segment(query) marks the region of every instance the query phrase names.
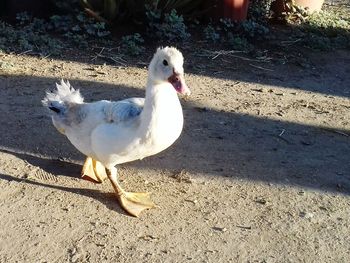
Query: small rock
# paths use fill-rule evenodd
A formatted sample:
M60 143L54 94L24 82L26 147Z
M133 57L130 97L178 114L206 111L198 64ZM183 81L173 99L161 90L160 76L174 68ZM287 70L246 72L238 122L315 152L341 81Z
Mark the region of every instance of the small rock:
M210 110L206 107L195 107L196 110L200 112L206 112Z
M300 212L299 216L306 219L310 219L313 218L314 214L313 216L313 213L302 211L304 212Z
M195 199L195 200L186 199L185 201L188 202L192 202L190 203L197 204L198 202L199 201Z
M266 91L262 88L255 88L257 89L252 89L252 91L261 92L262 93Z
M301 141L301 144L307 146L313 145L312 144L312 143L307 141Z
M216 226L212 228L213 230L221 232L226 232L227 230L227 228L223 227L218 227Z
M138 238L145 240L146 241L151 241L158 240L158 238L152 235L145 235Z
M263 198L258 198L260 199L256 199L255 202L260 204L264 205L268 202Z

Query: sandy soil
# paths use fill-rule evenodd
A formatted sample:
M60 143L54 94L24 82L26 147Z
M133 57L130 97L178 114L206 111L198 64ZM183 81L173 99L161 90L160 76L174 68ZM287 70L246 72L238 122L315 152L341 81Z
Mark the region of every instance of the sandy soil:
M158 208L147 211L139 219L128 216L119 208L109 182L94 184L79 178L83 156L69 144L68 140L54 129L48 116L40 102L46 90L61 78L69 79L74 86L80 88L87 101L103 99L117 100L126 97L143 95L147 72L143 67L114 67L97 60L91 63L91 57L81 58L79 62L69 58L63 60L6 54L0 54L0 222L0 262L350 262L350 99L350 52L338 51L331 53L315 53L306 58L302 55L303 63L285 63L244 60L236 54L218 56L196 56L186 51L186 79L194 94L188 99L182 101L185 117L185 127L181 138L170 148L161 154L138 162L122 165L119 174L126 189L137 191L151 191Z

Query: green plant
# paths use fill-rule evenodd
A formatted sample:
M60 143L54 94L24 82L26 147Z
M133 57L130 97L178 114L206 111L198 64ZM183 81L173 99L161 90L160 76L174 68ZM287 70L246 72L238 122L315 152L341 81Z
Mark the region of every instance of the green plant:
M110 32L106 30L105 23L103 22L96 22L98 23L89 24L85 24L84 27L86 31L89 35L101 37L109 36ZM75 32L77 29L78 28L75 28ZM74 30L74 28L71 29Z
M22 13L18 13L16 16L16 19L19 23L20 25L24 25L29 23L31 19L31 16L26 12L20 12Z
M251 20L247 20L239 22L236 22L229 19L221 19L220 22L222 30L226 33L226 34L231 33L241 36L245 38L262 38L266 36L269 32L269 30L267 26L263 25Z
M107 36L111 33L107 30L105 22L97 22L93 19L88 17L83 13L79 13L75 16L71 15L66 15L58 16L60 15L55 15L50 18L50 24L52 29L58 32L68 33L68 32L76 34L84 35L85 33L92 36L103 37Z
M238 36L234 36L233 34L230 34L227 39L228 42L231 47L236 50L249 50L251 49L251 45L246 38Z
M326 51L331 49L331 43L330 39L326 37L313 34L310 34L305 38L303 42L305 46L306 46L313 49L322 50Z
M264 37L269 33L269 29L267 26L263 25L251 20L247 20L242 22L238 25L239 29L237 30L242 31L243 36L250 38L259 38Z
M341 33L346 31L350 32L350 21L348 21L339 16L337 13L329 11L322 11L311 14L302 26L304 30L306 30L332 37L336 36Z
M71 15L54 15L50 17L50 23L49 21L50 27L50 29L54 30L57 32L65 32L63 33L70 31L71 28L75 26L74 17Z
M209 25L204 29L204 33L206 40L214 43L221 42L228 45L232 48L239 50L250 50L252 47L248 40L254 40L258 38L264 38L268 34L269 30L266 26L250 20L239 22L234 21L230 19L221 19L219 24L214 27L213 25Z
M173 9L170 13L166 13L163 18L160 10L151 10L148 6L146 14L148 22L147 25L150 35L162 40L170 42L177 41L184 41L188 39L191 35L187 32L187 28L185 24L182 16L177 14L176 10Z
M43 55L54 55L59 54L62 47L69 45L71 42L80 47L87 47L91 37L97 37L103 39L111 33L106 29L106 24L102 22L97 22L83 13L63 15L53 15L48 21L43 19L33 18L24 12L17 14L17 24L12 26L3 22L0 25L0 49L7 52L26 52L30 51L35 53L39 53ZM59 34L59 38L53 37L51 33Z
M135 33L135 34L122 37L121 45L123 51L130 55L140 55L145 49L143 46L144 40L139 33Z
M249 6L248 9L248 20L251 20L260 23L267 23L267 20L270 16L270 10L271 4L273 0L250 0Z
M48 34L44 34L35 30L35 27L30 24L19 29L15 28L14 27L3 22L0 22L0 49L7 52L11 52L15 51L24 52L30 51L39 53L42 55L55 54L53 55L59 54L62 47L62 43L59 40L51 38Z
M209 24L204 30L205 39L210 41L211 42L216 43L220 41L220 34L213 26Z
M320 12L314 13L308 16L304 22L298 25L304 35L302 43L306 46L314 49L323 50L330 50L334 48L350 48L350 21L345 17L341 17L337 12L331 11L322 11Z

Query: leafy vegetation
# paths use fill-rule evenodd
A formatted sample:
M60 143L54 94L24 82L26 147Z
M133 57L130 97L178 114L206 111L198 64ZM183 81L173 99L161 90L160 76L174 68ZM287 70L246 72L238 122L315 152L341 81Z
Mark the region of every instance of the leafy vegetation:
M342 18L335 12L330 11L326 12L325 11L317 13L311 14L307 19L301 26L301 28L306 36L303 42L306 46L316 49L325 50L329 50L333 48L350 48L350 21Z
M122 50L126 53L130 55L140 55L145 49L143 46L144 40L139 33L135 33L135 34L122 37L121 46L122 44Z
M49 35L45 33L42 20L36 19L30 24L20 28L16 28L10 25L0 21L0 50L7 52L11 52L15 51L20 52L29 52L29 51L38 53L42 55L54 54L55 55L59 53L62 46L62 42L57 39L53 38Z
M4 22L0 22L0 49L9 52L13 51L22 52L26 52L30 51L45 56L50 54L55 55L59 54L61 49L68 44L78 45L80 47L88 47L88 40L93 37L103 38L109 35L110 33L106 28L105 22L97 22L93 19L88 17L83 13L79 13L76 15L52 15L49 20L45 20L31 17L28 13L24 12L16 15L17 25L10 25ZM60 33L60 38L52 37L52 33Z
M146 14L148 27L147 25L148 32L151 36L161 40L170 42L177 41L184 41L188 39L191 35L187 32L187 28L185 24L182 16L177 14L176 10L173 9L170 13L165 13L163 18L160 11L156 9L152 11L148 6Z
M251 20L248 20L240 22L236 22L229 19L221 19L219 24L215 26L211 24L207 26L204 30L204 35L206 39L211 42L216 43L220 42L227 45L231 48L238 50L248 50L252 48L252 45L248 42L251 40L261 38L265 38L269 31L268 27Z
M220 32L216 29L215 28L213 25L209 24L204 30L204 33L205 39L215 44L219 42L221 38Z
M288 25L298 28L300 32L296 31L295 36L302 39L300 43L312 49L325 50L330 50L334 48L350 48L350 18L349 14L340 15L338 11L331 10L316 12L310 14L299 7L291 10L288 16Z
M61 53L62 48L72 45L87 48L92 41L101 41L106 43L110 40L109 22L131 18L138 28L143 24L146 34L131 33L119 39L120 50L131 55L139 55L145 50L144 39L152 38L162 42L174 44L191 40L191 28L195 31L202 30L202 36L207 43L219 44L230 49L241 50L252 50L257 40L268 40L271 35L270 27L271 19L270 9L274 0L251 0L247 20L240 22L225 19L215 22L202 20L196 24L188 17L195 18L197 14L203 11L200 0L145 0L141 1L133 0L75 0L71 1L59 0L54 2L64 15L53 15L46 20L33 17L27 13L19 13L16 17L17 23L11 25L0 21L0 50L8 52L30 52L45 55ZM290 29L289 40L297 45L301 45L320 50L329 50L333 48L350 48L350 18L349 13L329 10L309 15L303 8L290 5L288 11L283 16ZM80 1L83 5L85 12L81 11ZM285 0L290 4L294 1ZM194 34L197 40L199 34Z
M270 10L271 4L273 0L250 0L250 4L248 12L248 20L251 20L261 24L267 24L268 20L268 19L270 16Z

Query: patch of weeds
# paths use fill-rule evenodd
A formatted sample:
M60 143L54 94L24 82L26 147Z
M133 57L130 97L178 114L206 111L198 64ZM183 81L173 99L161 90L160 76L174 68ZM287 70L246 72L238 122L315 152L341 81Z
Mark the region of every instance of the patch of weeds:
M60 15L55 15L50 18L50 26L52 31L57 32L63 33L63 36L69 41L80 47L88 47L88 43L89 37L97 37L100 39L105 39L106 36L110 35L110 32L107 28L105 22L97 22L93 19L88 17L83 13L79 13L76 15L66 15L58 16Z
M7 52L20 52L29 51L43 55L58 55L63 46L70 44L78 45L80 47L88 47L88 40L96 37L98 38L97 42L101 41L105 41L105 37L111 33L107 30L105 23L97 22L82 13L78 13L77 15L54 15L48 20L33 18L26 13L20 13L16 15L17 20L17 24L12 26L3 22L0 25L0 49ZM56 34L54 38L52 32Z
M232 35L231 34L228 38L228 42L231 47L236 50L249 50L253 47L251 45L246 38Z
M77 31L78 27L82 29L88 34L92 36L103 37L108 36L111 32L107 30L106 25L104 22L97 22L93 19L88 17L83 13L79 13L76 17L76 19L80 22L73 27L71 28L76 31Z
M177 14L176 10L173 9L170 13L165 13L163 17L161 11L156 9L152 10L147 6L146 16L148 24L147 26L149 34L152 36L163 41L179 41L181 42L186 40L191 36L187 31L187 27L184 22L183 16Z
M235 34L241 36L245 38L254 38L258 39L261 38L265 38L269 32L269 30L267 26L263 25L251 20L248 20L240 22L236 22L229 19L221 19L220 22L222 26L223 31L227 33L230 33Z
M135 34L122 37L121 45L123 51L130 55L140 55L145 49L143 46L144 40L139 33L135 33Z
M215 43L219 42L221 37L219 32L213 26L209 24L204 30L204 33L205 39L213 43Z
M320 12L316 12L310 15L307 20L302 26L304 29L312 32L322 34L331 37L337 36L337 35L350 30L350 22L343 19L336 14L336 13L328 11L329 12L321 11Z
M86 24L85 23L84 27L87 33L92 36L103 37L107 36L111 33L110 32L106 30L106 24L103 22L96 22L98 23ZM74 27L71 29L74 30Z
M299 38L298 44L317 50L331 50L335 48L350 48L350 17L348 12L342 12L342 9L338 10L326 9L324 11L316 12L310 14L307 9L295 5L293 0L286 0L286 8L285 12L279 13L275 9L274 18L277 20L293 26L291 32L292 38Z
M24 25L29 23L32 18L27 12L20 12L22 13L18 13L16 16L16 19L20 25Z
M300 24L300 28L305 35L304 39L302 41L304 45L314 49L325 50L330 50L334 48L350 48L350 22L343 18L338 16L335 12L329 11L322 11L320 12L311 14L304 23Z
M241 22L238 27L238 30L241 31L244 36L250 38L262 38L266 37L269 32L269 30L267 26L263 25L251 20L248 20Z
M238 22L228 19L221 19L219 24L215 25L208 25L204 30L205 39L211 42L215 43L220 42L229 46L237 50L245 50L247 51L252 49L252 45L248 41L264 38L268 35L269 29L265 26L254 21L249 20L240 22Z
M330 39L326 37L313 34L310 34L304 41L304 45L310 48L320 50L324 50L324 51L332 49L331 48L331 43Z
M74 32L68 32L64 34L64 37L70 42L76 46L78 46L80 48L87 48L89 45L86 35L75 34Z
M251 20L257 22L257 23L266 24L268 19L270 16L270 10L271 4L273 0L250 0L250 2L248 10L248 16L247 14L248 21Z
M51 29L57 32L68 33L72 33L82 35L87 34L91 36L95 36L101 38L109 35L111 31L108 31L104 22L97 22L93 19L88 17L83 13L80 13L75 16L71 15L66 15L58 16L60 15L55 15L50 18L50 23Z
M22 52L29 51L36 52L42 55L54 54L55 55L59 54L60 50L62 47L61 42L57 40L52 38L48 35L38 31L36 28L37 22L34 26L28 25L19 29L16 28L3 22L0 22L0 49L6 52Z
M64 33L68 32L76 26L80 27L74 22L74 17L71 15L54 15L50 17L49 25L50 29L56 32Z

